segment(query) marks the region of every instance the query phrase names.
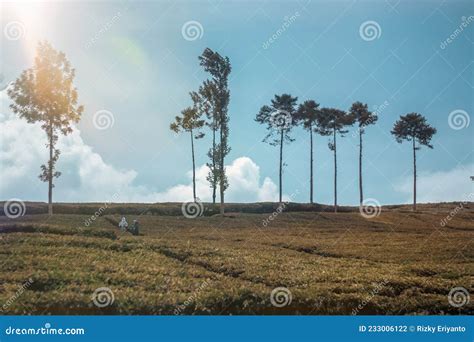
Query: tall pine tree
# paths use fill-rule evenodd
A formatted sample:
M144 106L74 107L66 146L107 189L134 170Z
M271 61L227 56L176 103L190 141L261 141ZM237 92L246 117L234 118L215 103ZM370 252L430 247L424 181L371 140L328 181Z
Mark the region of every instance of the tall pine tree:
M433 149L433 147L430 143L433 136L437 131L436 129L428 124L426 118L420 114L416 113L409 113L404 116L400 116L399 120L395 122L394 126L391 132L398 143L402 143L404 140L412 142L413 158L413 211L416 211L417 181L416 151L420 149L422 145Z
M364 133L367 126L375 124L378 119L377 114L369 111L367 105L360 102L355 102L351 107L349 112L358 124L359 138L359 198L360 206L362 206L364 199L363 192L362 169L363 138L362 138Z
M334 212L337 212L338 207L337 202L337 135L341 135L342 137L348 132L347 127L353 125L354 119L352 116L341 110L333 108L322 108L322 129L332 135L332 140L328 144L329 149L333 151L334 163Z
M312 100L308 100L301 104L300 104L296 113L296 119L298 123L302 124L303 128L309 132L310 136L310 203L313 204L313 192L314 188L313 175L313 133L322 135L326 135L329 133L327 131L321 128L322 117L322 113L319 108L319 104Z
M289 134L296 123L296 109L297 97L293 97L288 94L283 94L281 95L275 95L270 104L262 107L256 116L255 121L266 125L268 133L263 140L273 146L279 146L279 202L282 203L283 179L282 181L283 167L283 148L284 144L294 141Z

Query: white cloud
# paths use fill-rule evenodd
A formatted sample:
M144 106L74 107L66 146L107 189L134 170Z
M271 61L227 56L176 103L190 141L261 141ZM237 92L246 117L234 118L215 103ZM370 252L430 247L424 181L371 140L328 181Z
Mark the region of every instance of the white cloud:
M56 186L53 193L55 201L77 202L84 201L105 201L113 199L120 202L142 202L187 201L192 199L192 173L187 171L188 183L172 186L164 191L153 191L151 187L133 184L139 174L134 170L121 170L105 162L102 157L83 141L79 131L76 127L73 133L65 137L61 135L58 141L58 147L61 151L58 168L62 173L61 177L55 181ZM46 136L38 124L29 124L8 111L8 100L5 93L0 93L0 198L5 199L16 197L26 200L45 201L47 188L37 177L40 172L39 166L47 160ZM229 188L226 192L226 201L233 202L273 201L277 199L277 187L269 177L260 182L260 167L248 157L239 157L227 166ZM197 195L204 201L211 201L212 192L206 179L209 170L206 165L197 167L196 174Z
M450 170L444 171L422 172L417 179L417 202L423 203L434 202L447 202L472 200L472 195L474 191L473 181L469 178L474 174L474 164L459 165ZM397 191L407 194L407 202L411 202L413 194L413 180L409 178L399 184Z

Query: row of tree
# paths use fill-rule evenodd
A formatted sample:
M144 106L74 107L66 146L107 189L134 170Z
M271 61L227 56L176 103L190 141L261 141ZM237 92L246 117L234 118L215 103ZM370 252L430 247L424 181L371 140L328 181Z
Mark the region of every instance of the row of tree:
M39 42L34 65L30 68L25 70L7 90L12 101L11 110L29 123L40 123L47 136L46 146L49 152L48 162L41 166L40 180L48 183L48 213L52 215L53 180L61 175L55 168L61 152L56 148L59 134L67 135L72 132L72 125L80 120L84 107L78 104L78 94L73 84L75 72L64 53L56 50L47 42ZM359 179L360 205L363 205L362 156L365 128L376 123L378 118L377 114L369 111L367 105L360 102L354 103L348 112L333 108L322 108L313 100L308 100L298 105L298 99L288 94L274 95L270 104L262 107L256 117L256 121L267 126L268 133L264 141L280 148L279 169L279 201L282 202L283 182L283 145L294 140L291 136L292 129L299 125L310 133L310 177L309 182L310 200L313 204L313 134L331 137L328 145L334 156L334 210L337 211L337 137L346 134L350 126L357 124L359 135ZM228 185L225 167L225 158L230 151L229 140L229 118L228 109L230 98L228 80L231 70L230 60L207 47L199 58L200 65L211 77L202 83L198 90L190 93L192 106L185 108L169 126L175 132L187 132L190 136L193 171L193 200L198 201L196 192L194 140L204 137L204 126L208 127L212 135L212 145L207 152L209 172L207 179L212 189L213 203L216 203L217 190L220 196L220 213L224 214L224 195ZM413 207L416 211L416 152L422 146L432 147L430 140L437 130L427 123L426 118L417 113L409 113L396 121L391 132L399 143L405 140L412 142L413 154L414 186Z
M308 100L298 105L298 98L288 94L274 95L269 105L262 106L255 119L259 123L265 125L268 132L263 141L279 148L279 202L282 202L283 190L283 145L294 141L290 134L294 127L301 126L310 133L310 162L309 195L310 203L314 203L314 180L313 135L330 136L329 149L333 152L334 168L334 211L337 212L337 136L343 137L351 126L357 125L359 140L359 205L364 206L363 183L363 137L367 126L376 124L378 115L368 109L367 103L355 102L347 112L334 108L322 108L313 100ZM228 185L225 173L224 158L230 151L228 144L229 123L228 108L230 96L227 79L231 69L229 59L207 48L199 58L201 65L211 74L212 78L204 81L197 91L190 92L192 106L184 109L169 126L173 132L186 132L190 135L193 175L193 195L194 201L198 200L196 193L194 139L201 139L205 134L202 129L206 126L212 131L212 145L208 153L209 161L209 174L207 178L213 191L213 203L216 203L216 188L219 183L221 206L221 213L224 213L224 192ZM428 124L423 116L417 113L408 113L396 122L391 132L400 143L404 140L412 141L413 147L414 187L413 207L416 211L416 151L423 145L433 148L430 142L437 130ZM219 142L216 143L216 132L219 132Z
M313 100L309 100L297 105L298 98L288 94L274 95L269 105L262 106L255 120L259 123L265 125L268 132L263 141L273 146L278 146L280 151L279 158L279 201L282 202L283 144L292 142L291 131L295 126L301 126L310 133L310 177L309 181L310 197L310 203L313 203L313 134L331 137L327 147L333 152L334 168L334 211L337 212L337 136L343 137L347 133L350 126L357 125L359 140L359 200L360 206L364 205L362 168L363 167L363 137L366 127L375 124L378 119L378 114L368 110L368 105L356 101L347 112L334 108L320 108L320 105ZM399 143L405 140L411 141L413 145L414 187L414 195L413 206L416 211L416 151L423 145L433 148L430 143L432 136L436 133L436 129L429 125L424 117L417 113L409 113L396 121L391 132Z

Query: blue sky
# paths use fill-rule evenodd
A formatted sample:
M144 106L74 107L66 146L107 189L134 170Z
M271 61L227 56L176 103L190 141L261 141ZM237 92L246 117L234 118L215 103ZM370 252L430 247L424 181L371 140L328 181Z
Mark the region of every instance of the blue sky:
M454 130L448 119L451 112L469 121L474 111L473 93L474 81L474 3L470 1L202 1L97 2L4 3L2 13L1 65L4 83L13 80L24 69L32 65L35 45L39 39L47 39L58 49L64 51L75 68L80 101L86 109L75 135L62 143L65 149L58 166L64 175L56 182L56 201L103 201L117 192L122 201L183 200L190 195L189 174L191 166L188 136L175 136L168 128L173 117L191 103L187 92L197 89L207 76L200 67L197 58L207 46L230 58L233 68L230 79L230 143L232 150L228 157L234 177L230 200L247 201L274 199L278 177L278 149L261 142L267 132L253 120L260 107L270 101L274 94L289 93L301 100L313 99L324 106L346 109L355 101L366 102L373 111L379 106L379 122L368 128L364 137L365 195L382 203L405 203L411 199L412 164L410 144L397 145L389 131L399 116L411 112L422 113L439 132L433 139L434 151L424 148L419 152L418 165L420 180L420 201L463 200L474 190L468 175L473 175L473 123ZM45 148L37 127L32 131L9 113L8 100L3 92L1 107L2 141L0 198L5 199L16 197L26 200L46 200L46 186L37 179ZM308 202L309 138L307 131L297 128L291 132L296 141L284 147L284 193L295 201ZM338 142L340 204L357 204L358 141L353 129ZM331 204L333 175L332 156L325 137L315 137L315 201ZM113 114L113 126L101 131L93 125L94 114L101 109ZM189 21L196 21L203 27L197 40L184 39L181 28ZM206 138L197 142L197 166L205 165L210 141ZM374 40L361 34L360 27L369 21L377 23ZM6 34L13 21L20 30L19 40ZM267 48L263 46L293 15L293 19ZM206 184L202 182L199 195L206 201Z

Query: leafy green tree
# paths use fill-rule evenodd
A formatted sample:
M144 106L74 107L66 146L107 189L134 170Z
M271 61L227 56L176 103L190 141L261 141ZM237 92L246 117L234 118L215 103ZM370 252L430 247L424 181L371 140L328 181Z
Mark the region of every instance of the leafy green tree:
M433 149L433 147L430 143L433 136L437 131L436 129L428 124L426 118L420 114L416 113L409 113L404 116L400 116L399 120L395 122L394 126L391 132L394 136L397 142L401 143L405 140L412 142L413 156L413 210L416 211L416 198L417 192L416 181L417 177L416 160L416 151L420 149L423 145Z
M212 76L212 80L215 86L215 90L212 101L212 105L215 111L216 119L216 125L218 125L219 142L212 152L212 157L216 162L213 170L211 170L211 177L214 181L214 172L217 178L219 184L220 200L220 214L224 215L224 194L228 186L228 182L225 170L225 158L231 150L228 144L229 128L229 124L228 107L230 99L230 91L228 85L228 78L231 71L231 65L228 57L223 57L218 53L208 48L207 47L199 58L201 66Z
M304 129L308 131L310 135L310 204L314 203L313 200L313 138L313 133L324 135L328 134L327 130L321 129L322 116L322 112L319 108L319 104L312 100L308 100L299 105L299 106L295 116L297 122L302 125Z
M261 124L265 124L268 131L268 133L263 140L273 146L279 146L280 150L279 165L279 202L282 203L282 190L283 186L282 182L283 162L283 147L284 143L289 143L295 140L290 137L291 130L296 124L296 109L297 97L293 97L288 94L284 94L280 95L275 95L270 104L262 107L256 117L255 121Z
M206 124L212 132L212 145L207 154L210 160L207 164L209 172L206 178L212 189L212 199L214 205L216 202L216 194L219 177L219 174L217 165L219 152L217 148L216 135L220 126L219 123L220 115L216 110L217 88L215 82L211 80L205 80L199 89L199 96L200 110L206 115L207 119Z
M48 141L46 146L49 150L49 161L41 166L42 173L38 177L43 181L48 183L48 214L53 215L53 207L52 200L54 184L52 179L57 178L62 174L56 168L56 164L59 158L60 150L56 148L59 133L66 135L72 132L73 128L72 124L79 121L84 107L77 104L78 94L73 84L75 76L75 71L63 52L55 50L47 41L39 42L33 67L23 71L19 77L8 90L8 94L13 101L10 107L14 113L27 120L28 123L40 123L47 136Z
M329 149L333 151L334 159L334 212L337 212L337 145L337 137L338 133L342 138L348 132L347 127L354 125L354 120L353 116L348 114L344 111L338 109L332 108L323 108L322 110L321 128L327 135L332 134L332 140L328 144Z
M193 107L187 107L181 112L181 116L176 116L175 121L170 124L170 129L176 133L183 132L187 132L190 134L191 148L192 159L193 177L193 198L194 202L197 202L196 187L195 164L195 158L194 139L199 139L204 137L204 133L200 131L206 121L201 119L201 113L198 109L197 104L199 103L198 94L194 92L190 93L192 99L194 103Z
M350 109L350 113L358 124L359 138L359 188L360 202L360 206L362 206L364 201L363 194L362 166L362 161L363 141L362 137L365 132L365 129L367 126L375 124L377 122L378 118L377 114L372 112L368 110L368 105L360 102L356 102L352 104Z

